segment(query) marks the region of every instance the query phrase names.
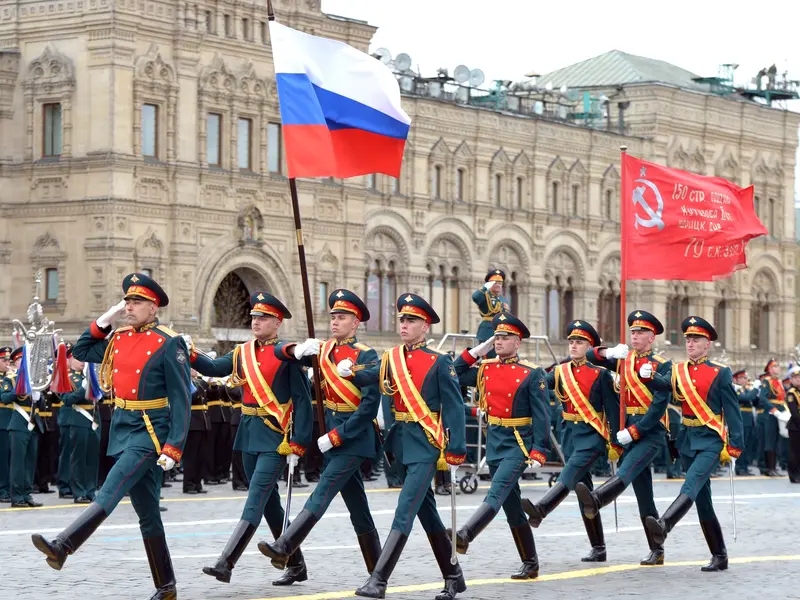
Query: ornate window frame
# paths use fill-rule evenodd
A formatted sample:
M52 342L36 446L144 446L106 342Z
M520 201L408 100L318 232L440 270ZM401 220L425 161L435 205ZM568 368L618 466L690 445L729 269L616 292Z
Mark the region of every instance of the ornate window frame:
M174 68L163 61L157 46L153 43L146 54L139 56L134 63L133 94L133 152L136 157L142 157L142 145L141 141L142 129L142 105L152 104L159 107L156 128L157 141L156 145L158 149L156 158L146 157L157 162L175 163L176 158L177 106L179 88Z
M35 271L41 269L43 276L47 268L56 268L59 276L59 291L57 300L53 301L46 298L39 298L44 307L52 307L58 314L63 314L67 304L67 263L68 253L63 250L57 237L49 231L46 231L35 240L30 256L30 263ZM44 295L44 289L40 290Z

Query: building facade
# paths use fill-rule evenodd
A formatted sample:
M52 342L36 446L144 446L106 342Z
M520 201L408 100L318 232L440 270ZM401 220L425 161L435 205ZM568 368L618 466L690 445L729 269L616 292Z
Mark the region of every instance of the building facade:
M263 2L203 2L74 0L70 2L20 2L0 9L0 264L0 331L10 331L10 319L23 317L33 292L33 271L41 270L45 313L72 337L119 298L121 277L132 270L147 271L163 284L173 299L162 318L177 330L191 332L206 344L247 336L246 293L265 288L284 300L296 316L284 325L285 336L305 336L306 323L288 184L284 172L279 113ZM689 311L713 318L722 332L721 346L731 363L755 367L773 355L786 357L795 344L795 234L792 196L798 115L661 83L623 86L628 107L621 128L580 127L563 119L497 110L409 92L402 101L413 122L400 179L375 175L348 180L298 180L316 328L326 331L326 295L338 286L364 293L373 316L362 335L381 349L396 342L394 299L407 290L429 297L444 319L431 333L474 331L479 318L470 298L490 266L506 269L511 306L536 334L549 335L558 354L564 355L563 326L577 317L598 323L602 336L616 342L619 328L619 146L639 157L756 186L757 208L771 235L750 244L749 269L719 283L630 282L628 304L663 315L668 331L658 342L661 351L680 350L678 324ZM375 29L366 23L321 14L319 0L273 1L281 23L367 49Z

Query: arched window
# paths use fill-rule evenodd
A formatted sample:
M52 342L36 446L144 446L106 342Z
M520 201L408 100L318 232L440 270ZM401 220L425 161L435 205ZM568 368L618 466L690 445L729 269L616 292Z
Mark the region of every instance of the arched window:
M551 212L557 214L560 212L560 200L559 196L560 188L560 182L554 181L551 184Z
M604 341L609 341L618 339L620 332L620 295L613 283L609 281L606 287L601 290L598 299L598 333Z
M503 175L497 172L494 176L494 198L496 206L502 206L503 202Z
M465 201L465 168L458 168L456 172L456 200L460 202Z
M435 165L432 173L431 190L432 198L437 200L442 198L442 187L443 167L439 165Z
M515 204L514 208L519 209L523 209L525 190L525 181L524 177L516 176L515 199Z
M718 334L718 341L724 349L725 345L726 347L728 326L728 313L729 309L727 301L723 299L716 304L714 310L714 322L713 324Z
M613 220L613 191L609 189L605 191L605 198L603 210L603 217L607 220Z
M680 344L683 338L681 326L683 320L689 316L689 299L686 289L681 286L675 286L672 290L671 294L667 301L667 325L666 329L667 339L674 345Z
M549 338L559 340L564 337L564 325L573 320L574 308L574 297L572 277L564 277L560 275L555 277L554 281L545 288L545 329Z
M397 288L394 262L390 261L385 265L376 259L365 275L365 293L366 303L371 315L371 319L365 323L366 330L376 332L383 331L395 331L395 303L397 296Z
M508 290L509 307L512 314L519 316L519 287L517 281L517 275L516 271L512 271L509 277Z

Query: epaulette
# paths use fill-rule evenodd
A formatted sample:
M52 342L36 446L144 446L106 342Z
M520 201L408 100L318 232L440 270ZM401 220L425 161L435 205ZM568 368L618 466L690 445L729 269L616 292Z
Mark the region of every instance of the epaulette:
M652 356L653 360L661 364L663 364L667 362L666 358L658 354L653 354Z
M494 358L490 358L486 359L486 358L481 361L481 364L487 364L499 362L499 358L495 357Z
M533 369L541 368L539 366L534 363L523 360L519 360L519 364Z
M363 351L373 349L368 346L359 342L354 343L354 347L358 349Z
M178 333L168 327L164 325L159 325L155 328L169 337L175 337L179 335Z
M425 349L442 355L448 355L449 357L449 352L443 350L439 350L435 348L426 345Z

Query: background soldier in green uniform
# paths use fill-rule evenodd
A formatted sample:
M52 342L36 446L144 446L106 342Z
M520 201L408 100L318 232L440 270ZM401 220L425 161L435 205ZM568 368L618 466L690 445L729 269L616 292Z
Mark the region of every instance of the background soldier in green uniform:
M663 545L669 533L695 502L700 523L712 556L711 561L702 571L716 571L728 569L728 559L720 523L715 514L711 498L711 475L719 464L739 457L744 447L741 411L732 384L731 370L727 366L708 360L708 353L711 343L717 339L717 333L709 322L699 316L690 316L682 324L689 361L673 366L672 383L675 396L682 402L683 426L680 449L686 475L680 494L660 519L650 516L646 520L646 527L657 544Z
M299 364L279 361L275 354L279 329L284 319L291 319L291 313L277 298L265 292L251 294L251 328L255 339L238 346L224 356L213 360L192 350L192 367L203 375L215 377L232 376L227 384L243 388L242 418L233 447L243 453L244 468L249 482L248 496L239 522L214 566L203 568L203 573L229 584L233 569L255 533L263 515L275 539L282 534L284 513L276 485L287 461L296 464L311 441L311 393L308 378ZM275 581L272 585L287 585L307 579L307 570L302 554L298 549L289 560L283 577ZM295 346L295 355L301 358L318 347L312 342ZM185 335L190 345L192 339Z
M791 419L788 424L789 441L788 472L791 483L796 484L800 483L800 366L794 365L789 372L791 386L787 393L787 406L791 415Z
M653 353L652 346L656 335L663 333L663 325L655 316L645 311L636 310L629 315L627 321L631 334L631 344L635 354L628 359L628 346L622 343L612 349L596 348L589 351L587 358L592 362L618 372L624 389L624 396L619 401L625 403L627 417L626 428L615 434L616 440L625 450L618 473L592 492L582 481L576 484L575 490L586 517L593 519L602 507L606 506L619 496L629 484L633 485L643 526L647 516L659 517L654 500L650 465L660 450L665 431L663 422L672 391L670 382L671 362ZM651 553L640 563L644 565L663 564L663 546L655 543L645 528Z
M737 396L743 424L744 440L744 448L741 456L736 462L735 472L737 476L750 476L749 467L755 457L755 449L757 445L756 432L756 423L755 419L757 407L759 403L759 390L748 382L746 370L742 369L733 373L733 386Z
M89 382L84 376L85 364L73 356L70 360L72 370L70 376L75 391L62 395L62 409L67 415L65 421L68 427L69 437L69 474L70 488L74 495L74 504L89 504L94 500L97 486L100 440L100 416L95 407L95 401L91 399Z
M780 365L772 358L765 368L766 376L760 389L759 401L764 412L762 416L763 447L766 475L771 477L778 476L777 465L778 452L781 438L779 434L778 419L787 422L792 418L786 406L786 395L780 376Z
M184 469L182 493L195 495L208 493L202 486L202 474L205 457L204 446L207 440L207 432L210 428L206 402L208 385L195 370L192 370L192 403L189 430L183 455L182 464Z
M590 348L600 345L600 337L592 325L584 320L577 320L569 325L566 332L569 343L570 361L557 366L546 378L547 384L559 399L563 408L563 431L561 441L562 449L567 461L556 482L535 505L527 498L522 501L523 508L529 517L529 523L535 527L562 502L579 481L590 490L594 488L590 471L597 460L608 455L614 463L622 453L622 448L610 441L619 428L619 400L615 392L612 374L604 368L587 363L586 355ZM592 548L589 555L582 558L582 562L606 562L606 548L602 524L599 513L594 519L586 518L579 506L587 534Z
M482 343L489 339L493 334L492 322L494 317L505 311L509 311L510 307L508 301L502 294L505 277L504 271L497 269L492 269L486 274L484 286L473 293L472 300L478 307L481 319L476 335L478 342ZM492 359L495 355L492 348L486 356Z
M337 289L329 297L332 338L321 346L320 367L326 414L326 426L328 433L319 437L317 445L326 458L320 481L294 522L274 543L260 542L259 548L263 554L271 559L274 566L283 568L289 556L297 549L329 507L339 492L349 512L368 573L372 573L381 550L380 539L371 515L360 468L363 461L376 455L376 435L374 423L380 404L378 385L378 354L371 348L358 342L355 337L359 324L369 320L370 314L365 304L355 293L345 289ZM282 360L294 355L296 344L282 344L275 348L275 355ZM301 364L311 365L310 358L301 359Z
M464 406L452 361L449 355L428 348L425 338L430 326L441 320L427 301L417 295L408 293L399 297L396 304L400 325L400 334L403 344L385 353L382 358L380 380L381 392L393 398L394 422L386 438L387 452L393 453L404 480L391 530L386 540L376 566L367 582L355 592L357 596L384 598L388 580L398 561L412 528L414 518L418 517L426 533L445 582L445 589L436 596L437 600L450 600L467 588L460 565L450 563L452 546L439 514L431 485L436 469L445 470L450 465L462 464L466 456Z
M472 349L464 351L454 363L461 385L477 387L479 395L479 411L485 412L488 423L486 446L486 456L492 479L490 488L483 502L456 534L457 552L466 554L470 543L488 526L502 507L523 565L511 575L511 579L535 579L540 571L532 530L523 512L518 480L530 463L536 469L544 464L549 446L549 406L543 368L519 359L518 352L522 339L530 338L530 332L522 321L509 313L502 313L493 319L495 336ZM484 360L478 368L471 368L480 357L484 356L493 345L497 358Z
M68 556L74 553L113 511L127 492L137 515L156 591L150 600L174 600L177 596L174 574L159 509L159 496L163 471L173 468L180 459L188 428L190 407L188 350L182 338L157 321L158 308L168 306L169 298L160 286L147 275L134 272L125 278L122 285L125 299L96 320L74 345L73 354L77 360L101 364L100 382L103 388L113 390L116 408L113 416L108 453L117 459L95 501L71 524L51 542L37 533L32 536L33 545L46 555L48 565L57 570L61 569ZM109 336L111 324L124 313L126 325Z
M12 397L8 392L12 386L11 359L12 349L8 347L0 347L0 503L11 503L9 475L10 455L9 433L7 429L13 409L10 401Z
M61 398L57 408L57 424L59 429L58 464L56 477L59 497L66 499L74 497L70 484L70 451L71 447L70 442L70 409L65 409L63 405L63 398ZM71 366L73 362L72 355L73 345L69 342L65 342L66 356ZM75 371L70 365L70 380L75 387ZM79 369L78 373L82 381L82 376Z

